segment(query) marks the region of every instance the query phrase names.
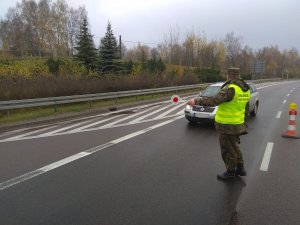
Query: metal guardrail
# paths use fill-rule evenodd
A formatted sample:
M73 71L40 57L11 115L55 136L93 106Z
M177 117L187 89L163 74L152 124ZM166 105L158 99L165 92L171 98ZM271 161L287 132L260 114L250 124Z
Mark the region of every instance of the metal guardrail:
M101 93L95 94L77 95L57 97L41 98L32 99L16 100L4 101L0 101L0 111L7 110L9 115L9 110L14 109L33 107L46 106L53 105L56 112L57 110L57 106L63 104L69 103L86 102L90 102L90 107L92 107L92 102L97 100L112 99L116 99L116 102L120 98L132 96L148 95L152 95L162 93L193 89L200 88L204 88L212 83L203 83L205 84L190 85L170 87L150 89L136 90L115 92ZM262 80L256 80L251 82L257 83L274 81L274 79L266 79Z

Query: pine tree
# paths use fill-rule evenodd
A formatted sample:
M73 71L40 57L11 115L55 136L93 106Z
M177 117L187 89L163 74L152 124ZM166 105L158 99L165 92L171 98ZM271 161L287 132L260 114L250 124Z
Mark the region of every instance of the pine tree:
M99 49L99 53L101 60L101 71L105 72L112 71L116 71L118 66L118 62L115 60L119 59L119 54L117 41L113 33L110 22L108 22L107 29L106 33L104 38L101 39L101 41Z
M85 18L80 28L80 33L77 38L77 47L74 48L78 51L75 57L84 64L84 66L89 70L87 71L94 70L96 66L97 56L97 51L95 47L94 46L93 37L89 32L87 19Z

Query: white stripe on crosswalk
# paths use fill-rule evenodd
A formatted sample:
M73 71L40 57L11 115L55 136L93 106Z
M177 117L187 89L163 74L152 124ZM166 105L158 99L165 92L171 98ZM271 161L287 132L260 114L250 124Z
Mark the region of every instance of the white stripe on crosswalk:
M73 133L78 132L84 130L88 128L99 124L104 123L111 120L115 119L121 116L122 115L118 115L107 119L101 120L87 125L80 127L76 129L71 130L68 132Z
M72 127L77 127L90 122L96 120L94 119L92 120L86 121L78 123L76 123L72 125L68 126L55 130L39 135L41 137L45 136L49 136L56 133L69 129L74 128Z
M142 114L146 113L151 110L153 110L153 108L149 108L149 109L134 114L123 118L115 121L113 122L100 127L98 128L104 129L102 128L107 128L111 127L111 126L121 122L132 118ZM158 106L154 107L157 108L157 107ZM158 107L160 107L159 105Z
M156 105L156 106L144 109L141 111L125 117L123 114L114 116L103 120L95 121L98 118L92 117L87 121L76 123L65 127L61 127L61 124L57 124L53 126L47 127L22 134L4 139L0 141L1 142L13 141L18 140L24 140L34 138L38 138L52 136L60 135L69 134L80 132L90 131L104 129L113 127L124 126L141 123L142 122L149 122L159 120L164 118L168 118L180 115L182 115L182 110L181 110L173 115L167 115L183 106L186 103L183 103L175 106L170 104L164 105ZM109 121L113 121L112 122L99 127L94 127ZM160 112L162 113L154 118L148 118ZM127 120L130 122L123 124L120 123ZM41 132L46 131L46 134ZM37 133L39 135L33 135ZM129 120L134 118L132 121ZM19 130L20 132L23 130Z
M187 103L184 103L186 102L182 103L174 107L173 107L165 112L154 118L155 119L161 119L173 111L181 107Z
M4 133L0 135L0 139L2 137L14 135L14 134L19 133L23 131L28 130L28 128L23 128L21 129L15 130L7 132Z
M128 123L129 124L134 124L139 122L140 121L141 121L147 117L148 117L157 113L161 111L166 109L167 108L171 106L169 105L166 106L161 108L159 108L159 109L147 114L136 119Z
M43 131L52 129L58 127L58 125L54 125L54 126L47 127L42 129L37 130L25 133L24 134L12 137L2 140L3 142L8 141L16 140L23 137L38 133L43 132Z

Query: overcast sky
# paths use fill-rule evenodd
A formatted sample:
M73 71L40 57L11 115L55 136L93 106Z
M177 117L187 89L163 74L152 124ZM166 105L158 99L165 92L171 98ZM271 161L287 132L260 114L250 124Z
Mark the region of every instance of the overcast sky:
M132 42L148 43L149 46L154 47L163 41L166 34L170 33L170 27L179 28L181 39L188 33L192 31L196 34L200 35L204 32L208 40L216 39L217 40L224 38L227 33L232 32L237 36L243 36L243 45L247 45L256 50L262 47L276 45L282 50L294 47L300 51L300 0L153 0L149 1L145 0L66 0L69 6L76 8L84 5L87 11L92 33L95 37L96 47L100 42L99 38L104 36L108 20L111 21L113 31L116 37L122 34L122 39L127 47ZM15 7L17 2L21 2L21 0L1 0L0 7L0 18L5 18L8 7Z

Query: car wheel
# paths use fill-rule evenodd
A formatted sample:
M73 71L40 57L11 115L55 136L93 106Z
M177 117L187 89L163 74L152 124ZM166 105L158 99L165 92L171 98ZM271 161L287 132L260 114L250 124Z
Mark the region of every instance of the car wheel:
M193 120L188 119L189 123L189 124L193 125L197 124L197 122Z
M187 121L188 119L189 124L198 124L196 123L198 122L193 119L187 116L186 117Z
M256 102L256 103L253 110L252 110L250 114L251 114L252 117L255 117L257 115L258 107L258 102Z

